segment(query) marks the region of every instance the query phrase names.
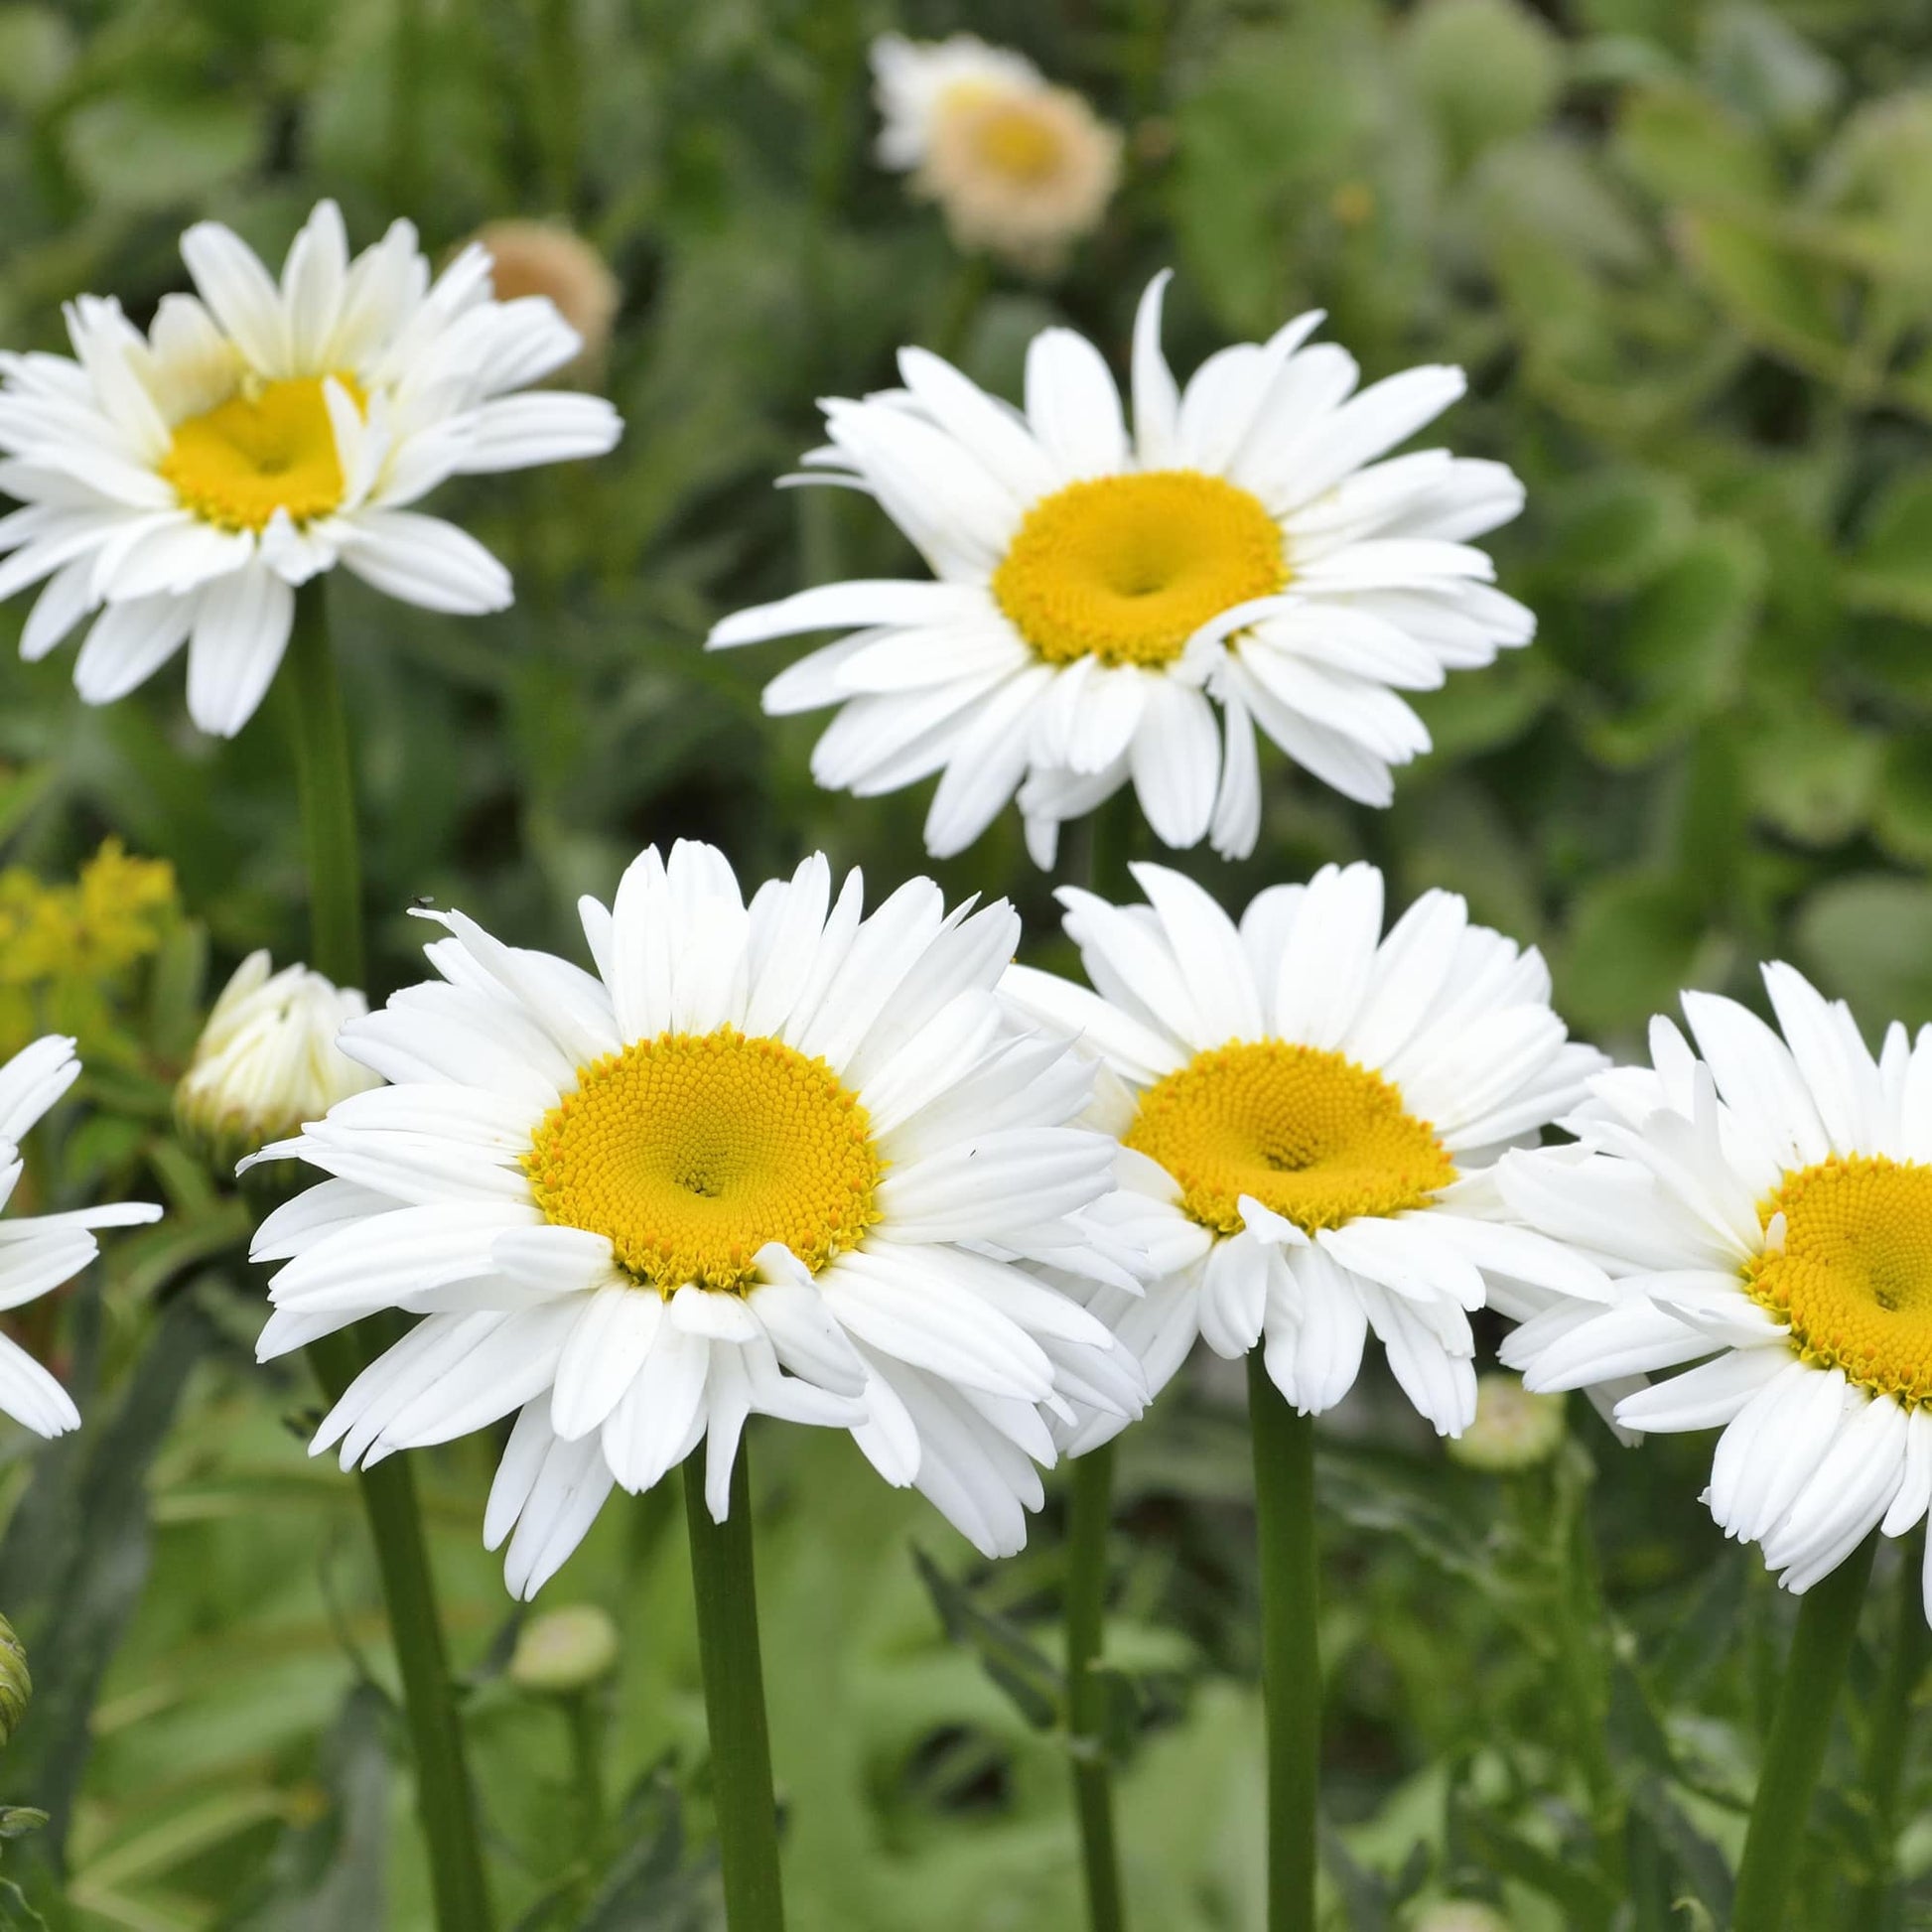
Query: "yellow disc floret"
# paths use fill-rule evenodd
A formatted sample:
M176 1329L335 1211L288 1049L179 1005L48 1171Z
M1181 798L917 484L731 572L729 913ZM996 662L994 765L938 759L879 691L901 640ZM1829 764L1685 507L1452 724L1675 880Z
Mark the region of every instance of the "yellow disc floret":
M1457 1176L1452 1161L1430 1125L1409 1114L1395 1085L1335 1052L1283 1041L1235 1042L1202 1053L1147 1090L1125 1143L1159 1163L1181 1185L1183 1210L1199 1224L1226 1235L1243 1229L1239 1197L1248 1194L1307 1232L1418 1208Z
M158 466L159 474L174 486L183 505L221 529L261 531L280 510L298 524L327 515L342 505L345 484L321 376L252 383L220 405L177 425L170 448ZM360 401L353 382L338 376L351 396Z
M1050 180L1062 164L1062 144L1053 121L1023 98L1000 101L983 107L974 116L971 133L977 152L985 165L1016 182L1038 183Z
M686 1284L737 1293L751 1284L759 1249L780 1242L814 1272L859 1241L875 1220L874 1193L882 1172L865 1109L825 1063L768 1037L748 1037L728 1027L704 1035L670 1034L635 1042L581 1069L578 1085L540 1123L524 1163L538 1204L550 1222L603 1234L632 1278L667 1295Z
M1189 470L1125 474L1072 483L1038 501L1028 513L991 581L1001 609L1041 658L1062 665L1091 654L1110 664L1162 665L1176 659L1197 627L1234 606L1282 591L1290 577L1282 530L1255 495L1221 479Z
M1766 1227L1783 1214L1783 1248L1754 1258L1745 1269L1745 1285L1753 1299L1789 1325L1792 1345L1804 1359L1824 1368L1840 1368L1852 1382L1911 1405L1932 1402L1932 1166L1860 1156L1826 1162L1792 1174L1759 1208Z

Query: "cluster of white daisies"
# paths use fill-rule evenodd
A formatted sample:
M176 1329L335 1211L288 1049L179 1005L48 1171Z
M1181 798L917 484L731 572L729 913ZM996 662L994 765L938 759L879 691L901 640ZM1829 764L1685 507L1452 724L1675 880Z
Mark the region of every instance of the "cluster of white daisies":
M1139 865L1140 904L1060 894L1087 985L1014 965L1019 923L1006 904L952 907L921 878L872 907L819 857L746 895L721 852L690 843L634 862L610 904L582 902L588 967L500 943L457 911L427 949L437 977L366 1013L359 997L252 960L218 1010L182 1118L211 1143L245 1130L329 1176L263 1221L254 1254L275 1265L264 1358L389 1310L415 1322L341 1398L317 1440L352 1465L511 1421L484 1530L525 1596L565 1562L615 1487L642 1491L696 1450L718 1515L751 1414L845 1430L887 1481L914 1485L989 1556L1021 1548L1044 1467L1129 1426L1201 1340L1227 1358L1255 1351L1296 1410L1324 1413L1354 1386L1371 1331L1417 1412L1450 1436L1473 1416L1476 1310L1519 1322L1503 1351L1534 1389L1588 1388L1627 1431L1721 1427L1710 1506L1801 1589L1877 1529L1902 1534L1932 1498L1932 1037L1893 1031L1874 1059L1850 1016L1782 966L1766 974L1783 1036L1731 1001L1687 995L1692 1040L1658 1021L1650 1069L1615 1068L1566 1036L1543 961L1432 891L1386 926L1382 876L1361 864L1263 891L1236 921L1182 874ZM1459 371L1425 367L1368 386L1308 315L1175 380L1161 349L1162 277L1142 300L1131 348L1131 422L1101 351L1063 329L1031 345L1024 410L984 393L936 355L905 349L899 388L826 406L830 439L805 478L870 492L914 544L930 576L823 586L724 621L714 645L839 631L769 685L771 711L837 707L813 761L820 782L875 795L936 775L926 842L957 853L1016 796L1036 861L1052 864L1059 827L1129 785L1161 840L1247 854L1262 824L1257 729L1316 779L1370 804L1429 740L1404 698L1532 635L1473 540L1516 513L1523 491L1501 465L1398 448L1461 392ZM231 233L204 224L184 244L201 297L169 297L145 335L102 301L69 312L74 356L5 359L1 595L45 579L24 643L37 656L89 618L75 679L96 702L129 690L186 641L193 716L230 734L255 711L288 640L295 588L336 563L429 609L486 611L508 598L503 570L461 530L407 507L447 477L599 453L619 435L607 403L529 386L581 348L549 301L496 299L482 250L433 277L406 223L356 259L325 204L273 278ZM92 1226L153 1216L128 1206L0 1222L0 1313L67 1282L93 1254ZM0 1199L21 1180L18 1139L75 1077L70 1041L43 1040L0 1072ZM986 109L985 74L932 75L903 48L882 52L882 82L906 113ZM46 1435L77 1420L58 1381L0 1338L0 1407ZM890 159L936 164L895 119Z

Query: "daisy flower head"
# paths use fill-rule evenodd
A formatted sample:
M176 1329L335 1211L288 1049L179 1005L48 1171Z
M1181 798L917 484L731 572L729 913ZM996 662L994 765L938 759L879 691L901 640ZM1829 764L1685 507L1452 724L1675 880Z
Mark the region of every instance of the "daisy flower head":
M69 1282L95 1259L98 1249L93 1229L149 1223L161 1217L161 1207L143 1203L117 1203L80 1210L0 1220L0 1313L25 1306ZM4 1207L23 1176L20 1144L27 1133L70 1087L81 1071L71 1038L46 1035L0 1065L0 1208ZM48 1439L79 1427L80 1415L61 1383L17 1343L0 1332L0 1412Z
M1133 868L1147 903L1122 907L1070 887L1058 894L1093 991L1025 966L1010 970L1005 989L1022 1009L1077 1037L1122 1086L1123 1178L1163 1224L1145 1235L1154 1276L1139 1303L1097 1306L1142 1360L1153 1392L1171 1379L1199 1334L1218 1355L1237 1359L1259 1345L1276 1387L1304 1415L1332 1409L1353 1386L1371 1328L1409 1401L1443 1435L1458 1435L1476 1411L1470 1313L1512 1283L1595 1288L1599 1272L1556 1243L1505 1224L1492 1173L1499 1152L1538 1133L1580 1101L1602 1056L1567 1038L1541 955L1471 921L1459 896L1428 892L1383 935L1383 877L1360 863L1260 893L1236 924L1198 885L1158 865Z
M211 220L188 229L181 250L198 293L164 297L145 335L112 299L81 297L66 311L73 358L40 353L0 355L0 486L23 505L0 523L0 598L46 580L23 633L22 655L38 660L91 616L73 677L87 703L111 703L143 682L186 643L189 712L205 732L232 737L256 712L290 636L295 588L339 564L399 600L447 614L495 612L512 602L508 572L467 532L410 507L448 478L599 455L615 446L621 426L607 401L555 391L515 394L576 356L580 339L546 299L494 300L487 250L472 244L434 279L410 222L395 221L381 241L351 260L341 211L324 201L293 241L278 283L238 235Z
M1363 804L1388 804L1392 769L1429 748L1427 729L1402 697L1532 637L1531 614L1493 586L1490 558L1468 541L1514 516L1524 493L1506 467L1435 450L1382 460L1463 392L1458 369L1420 367L1356 391L1357 364L1336 345L1309 343L1320 315L1302 316L1268 342L1220 350L1179 391L1159 346L1163 274L1144 296L1134 336L1131 436L1113 377L1094 345L1064 328L1043 331L1029 348L1024 414L989 396L934 354L901 350L902 389L824 404L832 442L806 458L807 478L869 491L925 557L933 579L831 583L728 618L711 634L714 648L832 628L849 633L797 662L766 687L765 710L781 714L840 707L812 757L818 783L868 797L940 775L924 830L929 852L946 857L969 846L1016 793L1035 862L1052 864L1059 827L1132 783L1150 826L1171 848L1210 841L1226 857L1252 852L1262 820L1256 726L1314 777Z
M1073 1123L1089 1099L1093 1071L1058 1038L1016 1025L997 988L1018 936L1008 905L945 910L936 885L914 879L866 915L857 872L837 892L822 856L745 898L722 853L682 843L664 861L653 847L627 869L612 906L582 902L593 973L547 953L505 947L456 911L427 953L440 976L343 1030L344 1050L392 1083L352 1097L262 1159L296 1155L332 1175L262 1223L254 1255L280 1262L260 1353L274 1357L380 1309L423 1317L345 1394L315 1441L350 1464L464 1435L518 1411L487 1511L486 1542L508 1542L508 1587L530 1595L576 1547L614 1484L641 1492L704 1442L706 1496L722 1521L741 1432L751 1412L847 1430L890 1482L916 1485L986 1554L1017 1551L1071 1400L1138 1414L1146 1385L1132 1353L1059 1283L1098 1278L1130 1293L1143 1259L1115 1222L1112 1140Z
M1693 991L1682 998L1690 1039L1666 1017L1651 1022L1651 1065L1603 1073L1572 1125L1582 1141L1575 1149L1507 1157L1498 1175L1505 1201L1522 1220L1597 1263L1610 1281L1594 1294L1550 1295L1509 1337L1502 1352L1532 1389L1609 1391L1618 1423L1636 1432L1721 1430L1705 1501L1727 1536L1756 1544L1786 1588L1802 1592L1839 1566L1874 1528L1896 1538L1916 1526L1932 1501L1932 1029L1912 1039L1894 1023L1874 1058L1847 1005L1827 1000L1788 964L1762 969L1777 1030L1731 999Z
M882 124L878 153L882 166L910 175L914 193L937 204L958 246L993 253L1026 270L1047 272L1058 265L1070 243L1097 228L1118 184L1122 144L1119 132L1101 121L1078 92L1050 84L1025 57L962 33L938 43L916 43L892 33L878 38L871 52Z

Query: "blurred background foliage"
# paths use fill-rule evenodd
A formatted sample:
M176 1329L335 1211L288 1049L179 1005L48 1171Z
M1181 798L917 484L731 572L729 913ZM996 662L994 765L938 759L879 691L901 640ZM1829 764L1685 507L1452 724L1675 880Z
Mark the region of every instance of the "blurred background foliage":
M1550 954L1572 1025L1615 1048L1690 982L1754 996L1754 961L1788 955L1875 1022L1932 1019L1932 15L1928 0L68 0L0 9L0 344L59 346L64 298L113 291L139 320L180 280L178 230L205 213L231 221L273 259L318 195L339 197L360 244L405 212L437 251L508 213L569 217L612 263L624 297L602 378L630 427L606 463L462 484L443 500L515 567L518 605L488 621L443 620L331 584L353 714L381 995L415 971L411 899L456 901L510 937L572 950L572 907L649 839L713 837L756 879L819 845L885 884L924 868L914 805L827 797L806 776L814 721L764 721L757 697L783 649L706 658L698 640L721 612L836 575L895 574L911 561L882 515L850 494L770 488L816 434L814 397L889 385L895 346L920 341L1011 395L1031 333L1069 320L1119 357L1146 277L1175 266L1169 344L1179 365L1317 304L1372 377L1422 359L1463 362L1473 385L1444 435L1524 475L1530 510L1494 544L1503 583L1541 615L1536 647L1422 701L1438 746L1374 816L1270 763L1263 844L1246 866L1186 861L1229 904L1330 857L1374 857L1403 899L1436 883ZM0 1768L0 1802L45 1807L50 1825L0 1847L0 1927L75 1932L415 1932L429 1920L380 1614L351 1485L300 1452L315 1395L298 1371L251 1366L262 1285L239 1258L251 1211L199 1173L168 1133L168 1094L214 985L247 948L299 955L304 895L283 741L271 709L232 746L192 732L173 668L134 701L86 712L69 690L69 653L24 668L0 628L0 1035L78 1031L89 1080L34 1150L33 1201L159 1189L174 1210L77 1291L33 1311L32 1342L70 1375L90 1425L51 1449L0 1424L0 1600L31 1649L40 1694ZM1721 1926L1786 1605L1698 1509L1702 1443L1621 1451L1582 1409L1558 1457L1511 1476L1458 1468L1367 1378L1326 1438L1328 1909L1351 1932L1424 1925L1435 1901L1482 1899L1528 1930ZM766 1662L800 1932L1061 1932L1078 1921L1053 1653L1058 1558L1052 1508L1028 1556L988 1573L918 1501L885 1491L844 1441L757 1437ZM509 1666L518 1626L478 1536L491 1444L419 1457L469 1709L502 1925L621 1932L716 1927L702 1716L673 1496L613 1508L544 1600L602 1605L622 1634L617 1675L569 1697L532 1690ZM1237 1386L1203 1371L1127 1440L1114 1623L1127 1862L1143 1932L1248 1932L1260 1924L1259 1757L1246 1449ZM867 43L888 27L1016 44L1127 130L1128 176L1107 227L1049 284L968 261L872 162ZM1852 1909L1886 1821L1845 1792L1876 1713L1900 1698L1873 1612L1820 1818L1823 1880L1794 1921ZM1051 900L1009 819L941 874L949 893L1012 892L1050 960ZM1901 1896L1846 1924L1932 1923L1932 1825L1906 1833Z

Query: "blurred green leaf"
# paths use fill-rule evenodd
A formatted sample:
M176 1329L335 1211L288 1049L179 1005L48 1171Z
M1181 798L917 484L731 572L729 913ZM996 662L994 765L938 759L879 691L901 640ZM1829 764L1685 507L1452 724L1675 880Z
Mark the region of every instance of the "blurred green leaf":
M1794 938L1799 961L1830 995L1850 1000L1872 1038L1885 1024L1896 1019L1913 1028L1932 1021L1932 886L1896 877L1871 875L1840 878L1819 887L1806 900L1796 920Z

